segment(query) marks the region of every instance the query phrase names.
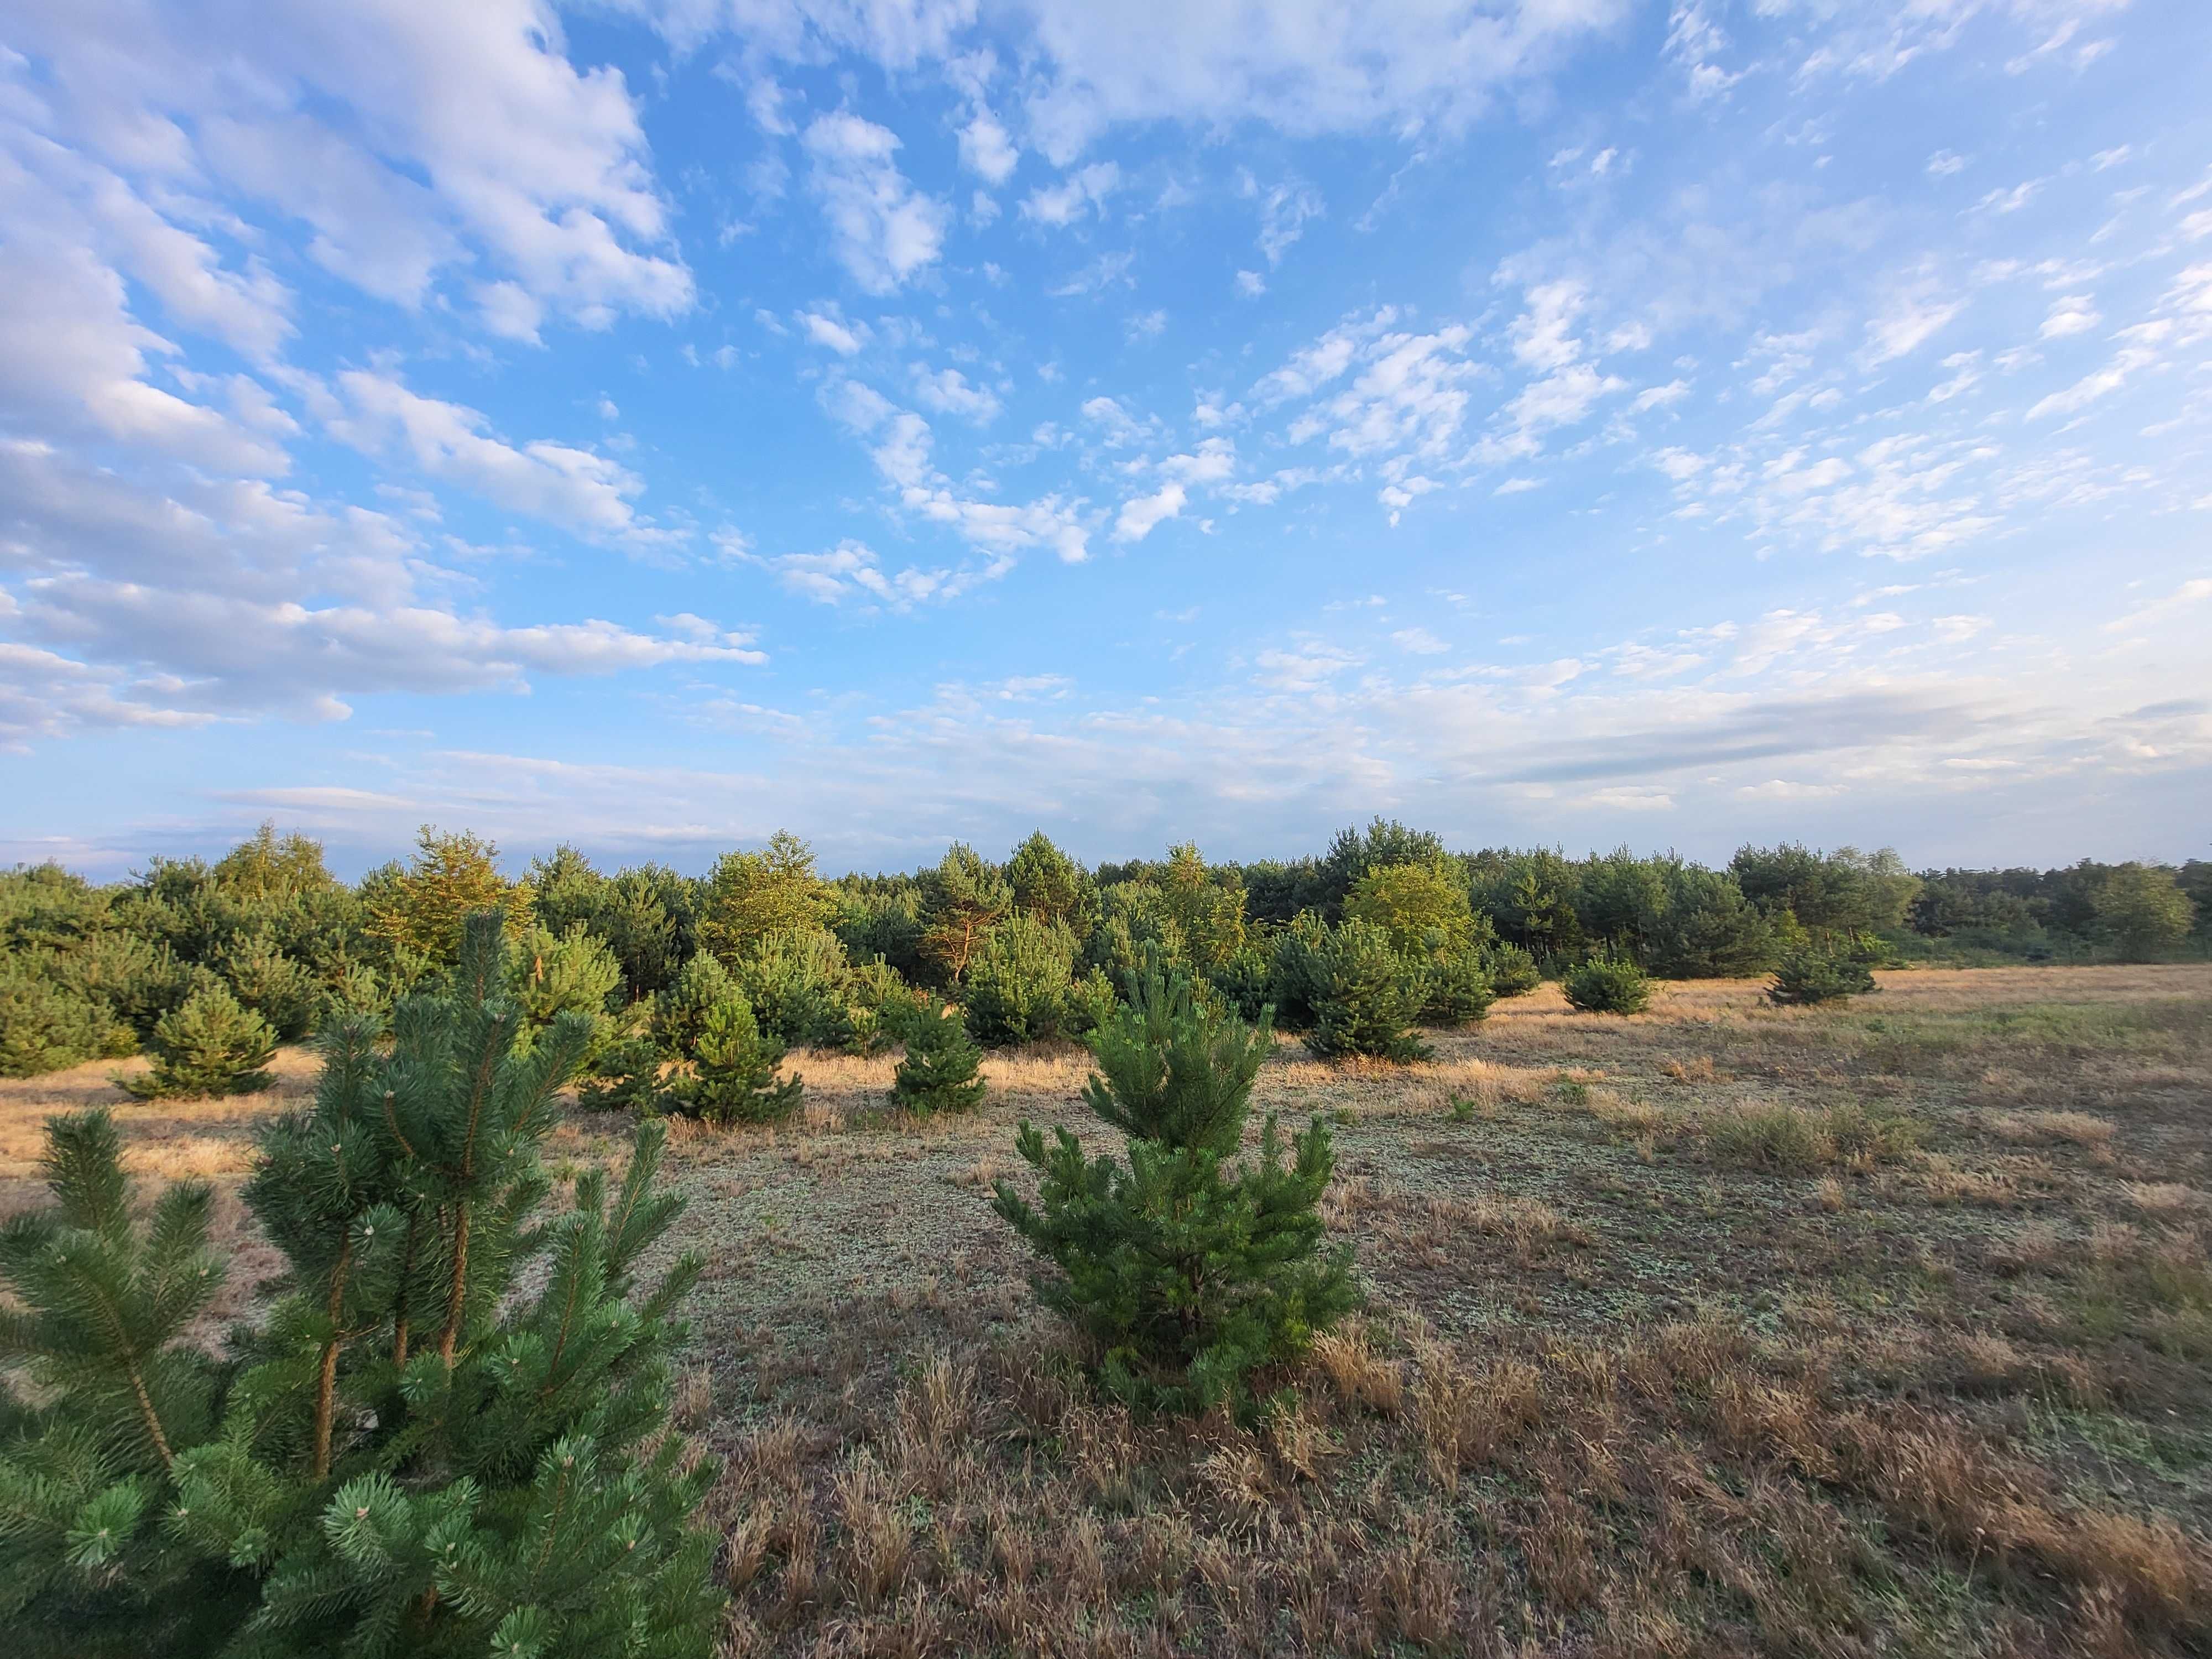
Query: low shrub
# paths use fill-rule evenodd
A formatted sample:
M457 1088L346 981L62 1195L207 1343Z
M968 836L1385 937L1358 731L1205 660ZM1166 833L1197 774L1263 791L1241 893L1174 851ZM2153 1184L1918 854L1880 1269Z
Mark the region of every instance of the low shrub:
M777 1074L785 1055L784 1047L763 1031L743 994L732 990L708 1010L701 1024L690 1070L670 1082L665 1093L672 1109L714 1124L772 1122L787 1116L796 1109L803 1093L803 1080L796 1075L786 1079Z
M154 1057L153 1069L145 1076L116 1079L120 1087L140 1097L208 1097L257 1092L270 1086L272 1076L264 1069L275 1054L276 1038L267 1022L258 1014L243 1007L227 988L216 985L195 993L181 1007L158 1021L149 1046Z
M1052 1141L1025 1121L1016 1148L1041 1179L1034 1205L1003 1180L995 1184L997 1210L1052 1267L1035 1280L1040 1299L1073 1322L1094 1344L1101 1386L1131 1406L1194 1411L1250 1402L1246 1378L1256 1366L1292 1357L1353 1306L1357 1297L1346 1252L1325 1249L1318 1205L1334 1170L1327 1124L1316 1117L1291 1141L1289 1163L1273 1117L1267 1119L1256 1154L1235 1170L1254 1080L1273 1041L1266 1021L1255 1027L1199 1006L1188 978L1146 972L1132 984L1132 999L1091 1040L1099 1066L1084 1092L1091 1110L1128 1138L1126 1164L1108 1154L1089 1160L1073 1133L1056 1128Z
M1431 975L1426 963L1407 958L1395 948L1388 931L1371 922L1351 921L1334 928L1322 927L1286 934L1277 957L1278 972L1288 981L1290 998L1310 1011L1311 1024L1304 1036L1308 1048L1321 1057L1373 1056L1403 1062L1424 1057L1428 1051L1412 1028L1429 1000Z
M969 1111L981 1103L988 1087L978 1073L981 1054L959 1017L923 1013L908 1025L906 1050L895 1072L891 1094L898 1105L918 1116Z
M731 977L749 1005L763 1033L789 1047L837 1048L848 1046L852 1039L848 1006L852 973L842 941L827 929L777 932L764 936L732 966Z
M105 1002L58 983L33 963L8 963L0 971L0 1077L29 1077L100 1058L115 1058L132 1053L137 1046L135 1034Z
M1856 958L1801 948L1788 952L1776 969L1765 994L1777 1006L1807 1006L1872 993L1878 989L1868 964Z
M1507 942L1487 945L1484 953L1492 989L1496 998L1505 999L1531 994L1542 984L1542 974L1534 957L1524 948Z
M1425 975L1426 996L1420 1012L1423 1023L1447 1028L1460 1027L1482 1020L1496 999L1488 959L1476 950L1438 945L1420 963Z
M1582 1012L1631 1014L1644 1011L1650 997L1650 981L1638 964L1626 957L1593 957L1568 969L1562 982L1568 1001Z

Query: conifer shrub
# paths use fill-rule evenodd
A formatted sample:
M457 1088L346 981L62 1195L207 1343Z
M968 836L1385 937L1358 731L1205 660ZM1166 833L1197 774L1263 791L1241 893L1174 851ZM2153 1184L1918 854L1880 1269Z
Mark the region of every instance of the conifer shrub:
M1273 961L1269 953L1256 945L1247 943L1219 963L1206 970L1204 978L1226 1008L1248 1023L1256 1022L1270 1004L1273 978Z
M1765 994L1777 1006L1805 1006L1872 993L1878 988L1868 965L1849 957L1800 947L1787 953L1777 967Z
M1066 927L1017 911L995 926L969 963L961 994L970 1033L986 1046L1002 1047L1060 1036L1066 1030L1077 944Z
M591 1074L579 1085L579 1097L585 1104L598 1109L627 1110L647 1115L659 1109L665 1058L658 1043L648 1034L635 1033L608 1042L592 1065Z
M925 1011L908 1024L905 1052L895 1071L892 1090L893 1099L903 1109L919 1116L969 1111L981 1103L988 1089L979 1073L981 1054L960 1017Z
M448 991L399 1005L388 1052L368 1020L346 1019L327 1032L315 1105L268 1128L244 1201L285 1266L267 1301L214 1352L192 1330L222 1290L224 1258L210 1246L211 1189L176 1184L139 1220L112 1123L100 1111L52 1122L46 1166L54 1206L0 1227L0 1279L22 1310L0 1322L0 1362L32 1389L0 1409L0 1606L15 1653L166 1659L210 1654L532 1655L544 1659L705 1659L714 1650L721 1600L710 1578L714 1535L690 1520L714 1473L667 1432L676 1307L700 1271L690 1255L652 1284L638 1270L682 1205L655 1188L664 1133L644 1124L618 1191L597 1170L575 1181L573 1204L549 1218L540 1146L590 1036L586 1021L569 1013L524 1054L495 913L469 920Z
M846 1046L856 1054L874 1054L890 1046L906 1042L915 1024L925 1018L934 1018L942 1000L916 989L884 960L878 957L862 963L852 971L846 1015L850 1034Z
M1468 946L1453 946L1441 939L1432 939L1428 951L1417 961L1425 975L1425 997L1419 1016L1425 1024L1455 1029L1483 1020L1495 1000L1489 961L1479 950Z
M657 999L650 1021L650 1032L665 1055L672 1060L685 1060L696 1058L699 1039L710 1009L738 992L734 980L720 958L707 951L696 953L678 973L672 986Z
M1108 1022L1120 1004L1120 996L1112 980L1101 969L1094 967L1073 981L1067 994L1065 1034L1070 1037L1082 1038Z
M137 1036L106 1003L58 983L39 966L10 962L0 965L0 1077L30 1077L100 1058L119 1058L137 1048Z
M847 1046L853 1036L848 1012L852 973L842 941L824 928L770 933L732 963L731 975L764 1034L788 1047L836 1048Z
M1521 946L1509 943L1495 943L1486 947L1483 951L1487 974L1494 995L1500 1000L1531 994L1542 984L1542 974L1534 957Z
M263 1017L242 1006L228 989L216 982L193 994L181 1006L158 1021L149 1047L155 1060L151 1071L143 1076L115 1079L119 1086L141 1097L209 1097L257 1092L270 1087L274 1079L264 1068L275 1054L276 1036Z
M1563 989L1571 1005L1582 1012L1631 1014L1641 1012L1649 1004L1651 981L1632 960L1623 957L1594 957L1570 969L1562 980Z
M1332 927L1320 927L1287 935L1279 946L1278 964L1297 1000L1310 1012L1304 1036L1308 1047L1320 1057L1370 1056L1403 1062L1424 1057L1428 1051L1412 1029L1431 999L1431 972L1427 963L1401 954L1386 930L1374 923L1355 920Z
M702 1021L690 1070L669 1080L665 1091L672 1109L716 1125L774 1122L789 1115L800 1101L804 1088L800 1077L780 1078L777 1072L785 1056L785 1047L762 1031L744 996L733 989L707 1010Z
M1334 1169L1328 1127L1318 1117L1291 1139L1288 1163L1275 1117L1268 1115L1256 1152L1237 1162L1254 1079L1273 1040L1267 1021L1253 1025L1199 1007L1188 979L1151 971L1136 978L1130 1001L1090 1039L1098 1066L1084 1094L1095 1114L1127 1137L1127 1159L1087 1158L1075 1134L1058 1127L1050 1144L1032 1123L1022 1123L1016 1149L1039 1176L1034 1203L1000 1181L994 1206L1048 1265L1034 1280L1041 1301L1069 1320L1092 1346L1102 1387L1132 1407L1199 1412L1224 1403L1249 1408L1249 1376L1258 1367L1293 1357L1356 1303L1346 1253L1325 1249L1318 1204Z
M313 1030L321 990L307 967L282 950L270 930L265 927L236 937L216 956L213 964L241 1006L263 1017L280 1042L295 1042Z
M576 1013L588 1020L592 1035L584 1060L592 1065L617 1036L617 1027L608 1011L623 985L620 966L611 950L578 921L558 934L543 925L533 925L522 933L510 957L508 994L521 1009L526 1023L525 1042L533 1041L564 1013Z

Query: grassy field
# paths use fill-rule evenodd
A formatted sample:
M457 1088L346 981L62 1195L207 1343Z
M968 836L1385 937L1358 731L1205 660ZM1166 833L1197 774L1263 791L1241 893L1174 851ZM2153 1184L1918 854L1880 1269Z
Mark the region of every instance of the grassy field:
M1321 1066L1287 1040L1262 1073L1257 1103L1294 1123L1328 1115L1340 1147L1328 1224L1356 1253L1370 1305L1290 1375L1261 1424L1139 1422L1091 1397L1060 1328L1033 1309L1024 1255L987 1205L1020 1117L1103 1133L1077 1103L1085 1059L1078 1050L994 1058L991 1101L974 1117L916 1127L885 1111L890 1061L807 1055L805 1121L771 1133L682 1134L672 1159L692 1202L678 1233L709 1255L680 1405L684 1426L727 1466L713 1500L732 1601L729 1655L2092 1654L2212 1652L2212 967L1905 972L1844 1010L1773 1011L1748 981L1681 985L1631 1019L1573 1015L1552 988L1510 1003L1413 1068ZM35 1200L40 1121L55 1109L113 1104L139 1170L236 1182L257 1121L305 1097L313 1060L287 1054L275 1094L212 1105L126 1103L101 1066L0 1087L0 1212ZM578 1113L556 1138L556 1162L619 1161L625 1121ZM257 1271L255 1242L236 1237L235 1302Z

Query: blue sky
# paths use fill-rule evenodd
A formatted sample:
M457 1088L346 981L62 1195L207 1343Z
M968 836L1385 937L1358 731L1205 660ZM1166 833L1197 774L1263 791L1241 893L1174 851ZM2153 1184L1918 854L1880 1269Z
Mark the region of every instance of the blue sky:
M155 852L216 847L264 816L323 836L347 869L398 850L422 821L687 866L789 824L836 867L909 866L957 836L997 851L1040 824L1089 858L1152 853L1188 836L1221 857L1299 852L1377 811L1440 829L1455 843L1666 847L1717 860L1746 839L1894 844L1916 863L2205 854L2212 733L2212 9L2190 0L1432 0L1398 6L1086 4L1078 0L628 0L610 3L0 3L0 854L118 872Z

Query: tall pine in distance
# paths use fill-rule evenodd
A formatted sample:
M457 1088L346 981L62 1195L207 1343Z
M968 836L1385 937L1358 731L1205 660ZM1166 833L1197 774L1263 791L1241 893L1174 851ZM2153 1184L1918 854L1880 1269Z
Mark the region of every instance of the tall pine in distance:
M173 1187L143 1222L135 1217L115 1132L102 1113L53 1121L46 1167L56 1205L0 1229L0 1278L24 1310L0 1320L0 1363L31 1384L0 1406L0 1612L26 1652L73 1655L512 1655L548 1659L702 1659L712 1650L721 1596L709 1581L713 1536L690 1519L714 1472L667 1431L676 1307L700 1270L690 1255L648 1284L638 1265L682 1206L653 1187L665 1140L659 1124L643 1124L620 1182L597 1170L575 1180L572 1206L549 1218L539 1147L592 1035L588 1015L563 1012L526 1048L500 915L470 916L447 989L398 1005L388 1048L367 1019L341 1019L324 1039L325 1067L313 1109L271 1127L244 1198L283 1264L272 1301L212 1354L190 1329L222 1287L205 1186Z

